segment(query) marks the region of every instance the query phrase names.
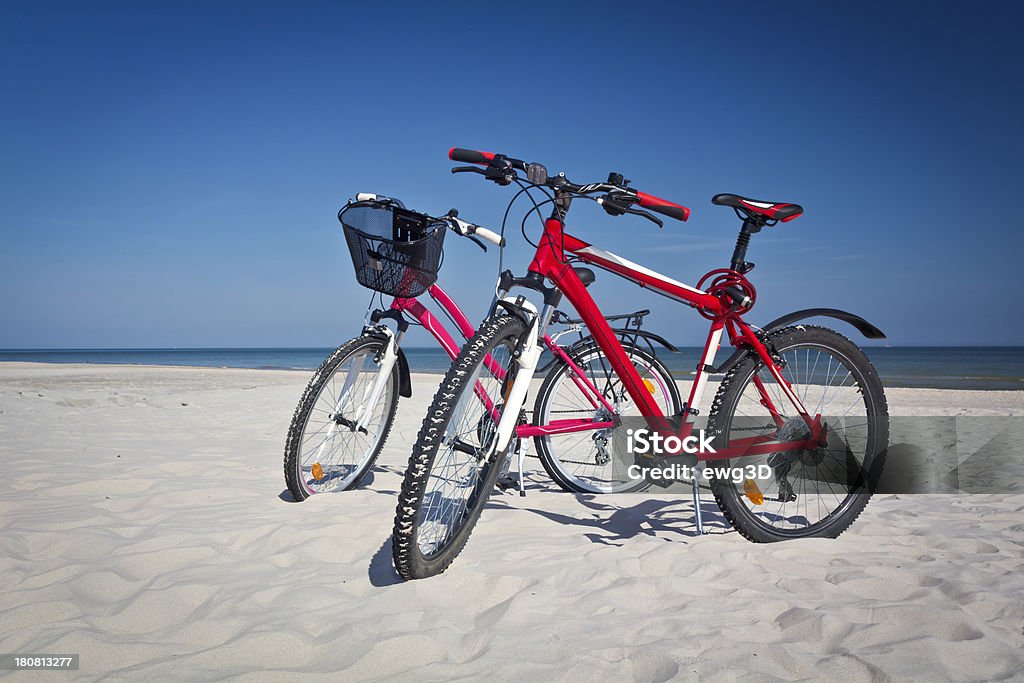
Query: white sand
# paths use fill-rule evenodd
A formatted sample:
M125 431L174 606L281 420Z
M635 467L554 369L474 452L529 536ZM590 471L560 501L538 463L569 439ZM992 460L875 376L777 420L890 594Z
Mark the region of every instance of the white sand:
M557 492L537 470L529 496L495 495L462 555L448 572L432 579L401 584L392 570L389 539L400 472L439 377L418 376L372 482L356 491L286 503L281 468L284 435L308 373L144 367L0 364L0 653L81 653L80 678L188 680L236 676L268 681L317 672L348 680L413 679L569 680L707 678L995 679L1024 678L1024 495L876 497L853 528L840 538L757 546L724 528L707 500L712 536L695 537L690 499L640 496L578 497ZM1024 414L1024 392L975 392L902 389L888 391L893 414ZM74 673L20 673L11 678L68 680Z

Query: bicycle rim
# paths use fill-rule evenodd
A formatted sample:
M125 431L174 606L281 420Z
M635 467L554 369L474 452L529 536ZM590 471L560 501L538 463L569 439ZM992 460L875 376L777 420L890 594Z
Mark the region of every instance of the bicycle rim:
M311 406L299 441L297 461L301 483L310 494L346 490L364 475L368 459L373 459L386 435L395 395L393 385L394 377L389 377L374 406L369 405L373 385L381 370L381 365L374 359L380 352L380 342L361 346L341 361L322 384Z

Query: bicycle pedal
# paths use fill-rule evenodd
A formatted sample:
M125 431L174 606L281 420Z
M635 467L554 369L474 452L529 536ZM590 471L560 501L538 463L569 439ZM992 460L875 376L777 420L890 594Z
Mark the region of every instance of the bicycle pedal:
M510 472L498 478L495 483L496 486L503 491L511 489L519 489L519 480L518 473Z

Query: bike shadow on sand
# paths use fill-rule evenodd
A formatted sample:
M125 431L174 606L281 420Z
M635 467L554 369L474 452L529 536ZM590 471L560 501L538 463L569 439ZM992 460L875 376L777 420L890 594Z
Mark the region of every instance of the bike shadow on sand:
M632 506L619 506L604 501L613 496L601 496L577 494L576 499L593 515L589 517L568 515L541 509L508 505L500 496L491 497L484 509L500 509L504 512L517 510L532 513L559 524L584 528L583 535L593 543L618 547L625 545L628 540L638 536L660 537L670 541L670 536L699 537L691 501L669 500L647 500ZM368 579L374 587L385 587L404 582L394 568L392 557L392 537L388 536L372 558L368 567ZM714 501L700 501L705 535L717 535L733 532Z
M633 505L617 505L615 494L582 494L556 493L556 495L574 496L583 509L577 516L543 509L510 504L507 497L519 495L513 490L506 491L502 496L496 489L485 506L485 510L496 509L506 512L518 511L532 513L558 524L582 528L585 537L593 543L618 547L637 536L647 536L668 541L678 537L699 538L692 499L688 496L684 498L652 498ZM392 561L392 537L388 536L373 556L368 567L368 577L372 586L384 587L404 582L395 570ZM701 508L705 535L718 535L734 532L714 501L701 499ZM539 485L544 489L550 486L533 481L529 489Z
M577 500L589 514L569 515L539 508L514 506L506 503L500 497L492 498L488 506L528 512L563 525L579 527L584 530L583 535L593 543L621 547L628 540L637 536L662 537L699 537L692 501L676 499L649 499L633 505L620 505L615 502L616 495L575 494ZM733 532L714 501L701 500L701 508L705 536Z
M368 577L371 584L375 587L384 587L403 583L403 579L398 574L394 567L392 556L392 536L389 535L371 559L368 569Z

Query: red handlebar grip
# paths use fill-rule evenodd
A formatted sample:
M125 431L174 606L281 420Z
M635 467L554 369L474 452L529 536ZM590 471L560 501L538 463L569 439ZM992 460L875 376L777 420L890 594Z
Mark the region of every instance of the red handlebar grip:
M454 161L466 163L470 163L484 165L488 165L495 155L492 153L453 147L449 151L449 158Z
M640 205L651 210L677 220L684 221L688 219L690 212L689 208L659 198L643 192L637 192Z

